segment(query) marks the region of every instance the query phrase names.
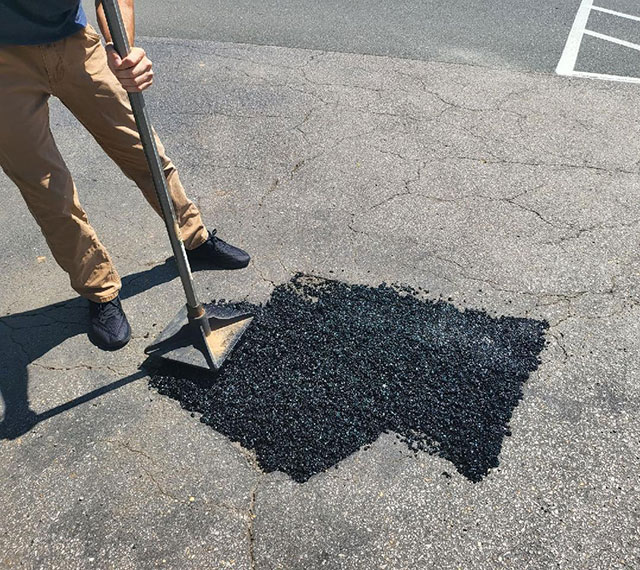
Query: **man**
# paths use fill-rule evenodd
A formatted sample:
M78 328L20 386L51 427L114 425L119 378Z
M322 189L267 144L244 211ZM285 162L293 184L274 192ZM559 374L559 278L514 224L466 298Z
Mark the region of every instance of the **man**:
M98 34L89 26L79 0L0 0L0 166L18 187L27 205L40 227L56 261L69 274L72 287L89 301L90 339L101 348L112 350L124 346L131 338L131 330L118 296L121 283L110 256L99 240L79 202L75 186L49 129L48 98L54 94L74 114L127 176L135 182L156 212L161 213L126 92L141 92L153 84L152 64L141 47L133 47L127 58L121 59L113 47L100 0L96 0L96 12L100 28L107 43L104 48ZM158 148L189 260L211 268L234 269L246 267L250 259L246 252L223 241L207 230L195 205L187 198L174 166L156 136ZM130 43L134 46L134 0L118 0Z

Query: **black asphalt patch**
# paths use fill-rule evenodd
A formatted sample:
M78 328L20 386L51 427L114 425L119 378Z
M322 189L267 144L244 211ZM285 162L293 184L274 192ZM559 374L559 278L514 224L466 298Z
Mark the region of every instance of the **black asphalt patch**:
M260 307L244 303L236 306L255 312L255 320L221 372L214 378L168 364L154 374L149 384L160 392L178 400L185 409L202 414L201 421L254 452L264 472L281 471L300 483L338 463L388 431L397 434L411 449L436 454L452 462L460 473L477 483L496 465L512 412L522 396L522 385L538 366L548 323L525 318L493 317L479 310L459 310L449 302L424 299L425 293L405 287L354 285L298 274L290 282L276 287L269 301Z

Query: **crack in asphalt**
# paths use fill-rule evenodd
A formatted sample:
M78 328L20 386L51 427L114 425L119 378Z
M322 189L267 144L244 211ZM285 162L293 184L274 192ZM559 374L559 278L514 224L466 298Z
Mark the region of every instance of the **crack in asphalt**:
M251 570L256 570L257 566L255 550L255 529L254 524L257 517L255 510L257 499L257 491L264 477L263 473L257 481L251 490L246 529L248 542L248 551L250 566Z
M160 483L158 474L165 475L163 471L157 468L157 461L150 455L144 451L133 447L127 441L113 440L109 439L104 442L116 445L129 453L147 460L155 466L158 473L154 473L151 469L138 462L138 467L145 473L152 482L160 494L174 502L188 506L193 508L196 501L194 497L190 496L186 498L182 497L167 489L166 485ZM250 538L250 551L252 552L253 548L251 544L254 538L252 525L255 518L254 509L257 489L264 475L260 470L260 476L257 482L250 490L249 497L249 506L245 509L241 509L225 502L215 501L204 498L200 498L197 502L228 512L237 516L246 522L247 533ZM243 455L245 450L240 450Z
M108 371L119 376L126 376L127 372L106 365L94 366L96 365L79 364L71 366L66 366L59 364L50 364L34 361L28 365L52 371L71 371L75 370L102 371Z
M472 156L462 156L456 156L446 157L441 160L461 160L477 162L485 164L498 165L512 165L538 167L564 169L592 170L603 173L612 173L638 175L638 169L631 170L618 167L605 167L587 164L563 163L552 163L540 161L524 161L502 158L494 160L486 160L488 159Z

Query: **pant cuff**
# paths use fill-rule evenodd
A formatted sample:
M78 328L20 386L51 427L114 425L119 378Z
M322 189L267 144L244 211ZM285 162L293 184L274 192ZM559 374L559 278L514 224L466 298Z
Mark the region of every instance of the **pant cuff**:
M189 247L185 246L187 250L193 250L202 245L206 242L209 237L209 233L207 229L203 229L200 233L189 240Z
M119 296L119 290L111 293L103 294L87 294L81 295L90 301L98 303L105 303L110 301L114 299Z

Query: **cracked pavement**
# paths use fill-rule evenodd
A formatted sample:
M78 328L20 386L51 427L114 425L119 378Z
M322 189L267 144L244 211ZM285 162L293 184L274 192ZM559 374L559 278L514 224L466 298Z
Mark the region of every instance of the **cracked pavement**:
M103 353L85 339L85 305L74 296L18 194L6 177L1 178L0 338L2 345L0 384L7 416L26 414L26 393L36 424L19 438L0 440L0 568L236 568L240 569L633 568L640 566L639 463L640 258L638 251L640 146L636 90L630 85L562 79L548 74L350 54L184 40L140 38L157 68L157 82L147 98L152 119L190 192L212 227L253 254L253 263L244 272L200 272L195 276L204 298L266 300L274 286L300 271L357 283L403 282L466 308L480 308L499 315L528 316L550 321L549 344L511 421L498 468L479 484L470 483L441 458L410 452L386 435L329 471L299 485L280 473L261 474L252 454L197 421L174 402L147 389L145 373L138 370L148 340L172 318L182 302L163 227L134 188L62 106L52 101L52 130L69 165L90 218L124 276L123 302L132 322L134 338L122 352Z

